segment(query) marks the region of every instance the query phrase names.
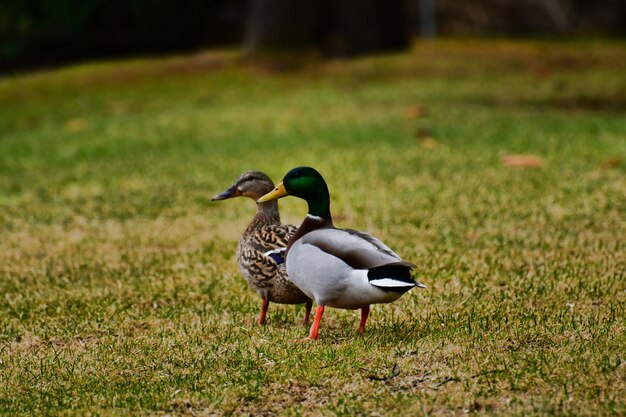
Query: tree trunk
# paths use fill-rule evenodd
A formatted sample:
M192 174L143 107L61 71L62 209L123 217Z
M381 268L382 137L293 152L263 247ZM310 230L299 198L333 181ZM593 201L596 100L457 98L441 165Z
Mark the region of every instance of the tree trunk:
M322 24L324 2L316 0L251 0L251 6L248 19L245 40L245 46L248 51L253 52L304 48L319 45L324 37L324 31Z
M299 49L309 47L315 47L333 55L343 55L347 56L403 49L409 46L410 37L407 0L252 0L252 4L247 27L246 44L247 49L252 52L281 49Z

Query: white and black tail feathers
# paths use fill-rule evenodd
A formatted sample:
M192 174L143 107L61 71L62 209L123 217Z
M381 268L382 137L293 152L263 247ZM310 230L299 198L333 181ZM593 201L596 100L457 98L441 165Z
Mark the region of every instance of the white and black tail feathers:
M412 267L402 263L396 264L389 264L369 269L368 274L369 283L384 291L404 293L415 287L424 288L426 287L422 284L412 279L410 274Z

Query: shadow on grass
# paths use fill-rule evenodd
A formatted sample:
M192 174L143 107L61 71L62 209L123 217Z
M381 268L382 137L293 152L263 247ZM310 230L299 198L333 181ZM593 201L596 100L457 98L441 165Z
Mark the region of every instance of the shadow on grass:
M615 93L614 94L600 95L559 96L542 98L506 97L508 98L480 96L473 97L467 100L470 104L476 104L489 107L501 107L543 110L552 110L563 111L575 114L578 113L587 113L591 112L598 113L614 114L614 115L626 113L626 95Z

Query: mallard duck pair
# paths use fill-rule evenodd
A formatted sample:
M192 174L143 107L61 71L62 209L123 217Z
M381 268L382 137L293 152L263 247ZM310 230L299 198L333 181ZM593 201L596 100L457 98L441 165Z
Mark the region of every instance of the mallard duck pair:
M361 309L361 319L358 331L364 332L371 304L393 302L412 287L425 287L411 278L411 271L416 266L404 261L384 243L368 234L356 230L335 228L330 213L330 200L328 188L322 176L315 169L308 167L300 167L290 170L276 188L256 200L260 206L288 195L292 195L304 199L308 205L308 213L301 225L293 235L289 237L285 255L288 279L296 285L304 294L317 303L316 313L308 338L319 339L319 327L326 306L345 309Z

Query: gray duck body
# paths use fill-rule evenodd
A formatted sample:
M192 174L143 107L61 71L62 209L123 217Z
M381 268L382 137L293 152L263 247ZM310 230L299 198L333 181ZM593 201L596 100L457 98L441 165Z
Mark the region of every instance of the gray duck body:
M340 229L328 226L310 231L294 241L289 249L286 262L288 275L302 291L319 305L345 309L357 309L379 303L388 303L396 300L406 291L420 284L414 282L407 273L405 280L394 274L390 275L388 279L383 276L373 279L370 270L383 267L409 271L416 266L404 261L381 241L366 233L349 229ZM304 222L316 220L309 217Z

